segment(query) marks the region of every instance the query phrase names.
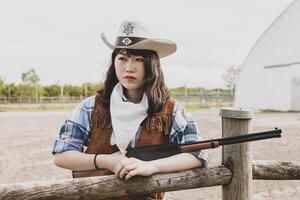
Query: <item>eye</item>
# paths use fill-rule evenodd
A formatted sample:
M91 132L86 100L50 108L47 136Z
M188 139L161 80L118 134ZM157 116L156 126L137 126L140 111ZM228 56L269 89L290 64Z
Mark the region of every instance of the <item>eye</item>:
M126 61L127 58L125 56L121 56L117 58L119 59L118 60L122 61Z
M137 59L136 57L136 61L140 62L144 62L144 59L142 57L138 57Z

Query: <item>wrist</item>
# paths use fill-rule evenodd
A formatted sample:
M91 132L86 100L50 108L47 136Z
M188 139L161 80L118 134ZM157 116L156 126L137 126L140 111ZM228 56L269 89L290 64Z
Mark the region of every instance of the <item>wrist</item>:
M149 161L149 163L152 167L153 174L159 173L160 171L160 169L158 163L154 161Z
M97 155L97 159L96 162L97 166L102 168L109 169L107 170L113 171L114 168L116 164L121 158L121 157L115 154L102 154L98 156Z
M97 158L99 154L95 154L94 157L93 161L95 169L98 170L100 170L99 164L97 162Z
M107 155L105 154L100 154L96 157L96 161L95 162L98 167L102 169L105 168L107 168L107 160L106 162L107 158L106 159Z

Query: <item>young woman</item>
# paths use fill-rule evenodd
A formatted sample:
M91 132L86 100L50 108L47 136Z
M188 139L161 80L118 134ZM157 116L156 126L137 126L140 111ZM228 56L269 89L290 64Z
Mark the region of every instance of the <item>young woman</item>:
M160 59L175 52L177 47L171 40L153 39L140 23L135 21L124 21L120 27L115 45L108 42L102 33L102 38L105 44L113 50L111 57L111 63L108 69L104 86L98 91L97 95L86 99L78 106L65 122L61 129L59 137L55 142L53 149L54 161L57 166L77 171L82 171L100 169L107 169L120 178L127 180L137 175L148 176L157 173L173 172L207 165L208 159L206 153L202 151L189 153L183 153L166 158L150 161L144 161L133 158L127 158L125 154L128 147L132 147L168 143L182 143L200 140L195 122L191 117L182 107L170 97L170 93L164 82L164 79L160 64ZM162 199L161 195L152 195L151 198Z

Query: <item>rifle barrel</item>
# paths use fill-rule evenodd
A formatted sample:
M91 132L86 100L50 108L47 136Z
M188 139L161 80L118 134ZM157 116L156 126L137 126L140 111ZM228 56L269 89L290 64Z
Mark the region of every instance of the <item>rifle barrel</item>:
M281 137L282 130L280 129L274 129L276 130L262 132L256 133L247 134L239 136L235 136L231 137L221 138L209 140L199 141L201 142L196 142L181 144L180 146L182 147L194 144L200 144L207 143L218 142L220 146L221 145L226 145L239 143L252 141L266 139L278 137Z
M252 141L267 139L278 137L281 137L281 129L275 129L277 130L263 132L259 133L256 133L239 136L230 137L226 138L222 138L219 142L220 145L224 145L240 143Z
M179 145L180 151L183 153L189 152L206 149L215 148L220 146L221 145L227 145L252 141L259 140L268 139L270 138L281 137L281 129L274 129L276 130L262 132L249 134L238 136L229 137L216 139L208 140L197 142L188 143Z

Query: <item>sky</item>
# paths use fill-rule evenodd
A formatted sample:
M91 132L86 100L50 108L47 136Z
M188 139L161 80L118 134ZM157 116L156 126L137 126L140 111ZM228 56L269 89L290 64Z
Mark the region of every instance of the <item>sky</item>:
M177 43L177 52L161 60L166 83L170 87L177 87L181 86L214 88L226 86L221 76L232 66L241 66L250 50L262 34L293 0L212 0L208 1L200 0L153 0L149 1L135 0L111 0L107 1L93 0L84 1L80 0L0 0L0 76L8 83L21 83L21 74L34 68L40 77L42 86L56 83L61 84L81 84L87 82L97 83L103 81L107 64L111 51L99 38L102 31L112 43L123 20L140 20L156 38L168 39Z

